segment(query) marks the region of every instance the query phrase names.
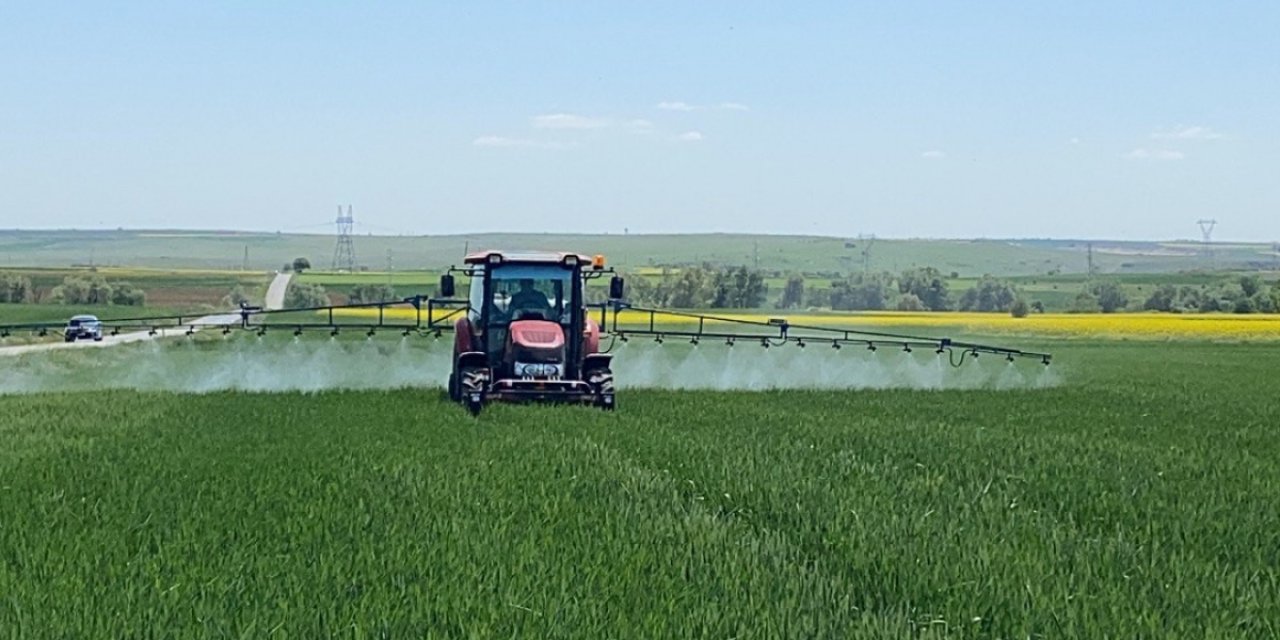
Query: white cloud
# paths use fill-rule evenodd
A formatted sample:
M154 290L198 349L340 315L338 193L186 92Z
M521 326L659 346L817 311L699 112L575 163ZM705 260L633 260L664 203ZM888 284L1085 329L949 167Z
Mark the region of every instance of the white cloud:
M921 153L921 158L928 159L940 159L945 158L946 154L940 150L928 150Z
M624 128L633 133L651 133L654 129L654 123L645 119L635 119L624 122Z
M687 131L676 136L677 140L685 142L697 142L701 141L705 138L702 133L698 131Z
M528 138L509 137L493 135L486 135L475 138L472 142L472 146L491 148L527 148L560 149L567 147L566 143L541 141Z
M1133 160L1175 161L1185 159L1185 154L1180 151L1165 149L1156 149L1136 148L1125 154L1126 158Z
M665 101L657 104L656 108L660 110L676 111L687 112L696 110L696 107L687 103L679 101Z
M572 129L579 130L604 128L611 125L612 121L606 118L591 117L567 113L556 113L533 116L531 120L533 127L543 129Z
M716 105L704 105L692 104L681 101L665 101L657 103L656 108L660 110L683 112L717 110L748 111L749 107L744 104L736 102L723 102Z
M519 138L513 138L493 135L479 136L471 142L474 146L487 147L510 147L531 146L535 146L535 141L529 139Z
M1177 140L1215 140L1224 138L1224 135L1207 127L1201 126L1178 126L1173 128L1155 132L1150 136L1154 139Z
M1073 137L1068 140L1069 144L1076 145L1080 144L1081 141L1079 137Z

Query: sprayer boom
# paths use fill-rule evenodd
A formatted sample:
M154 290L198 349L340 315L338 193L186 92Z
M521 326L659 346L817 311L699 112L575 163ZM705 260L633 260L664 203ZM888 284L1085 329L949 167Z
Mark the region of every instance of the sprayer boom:
M1025 358L1037 359L1046 365L1051 364L1052 354L943 338L804 324L792 324L784 318L761 320L639 307L616 300L608 305L608 332L614 338L624 342L635 336L649 336L660 342L668 338L684 339L696 345L704 340L722 341L730 347L739 342L756 342L767 348L790 343L800 347L808 345L828 345L837 349L847 346L864 347L872 351L882 348L898 348L908 352L918 349L930 349L940 355L947 354L954 367L962 364L966 357L977 357L982 354L994 354L1008 359Z

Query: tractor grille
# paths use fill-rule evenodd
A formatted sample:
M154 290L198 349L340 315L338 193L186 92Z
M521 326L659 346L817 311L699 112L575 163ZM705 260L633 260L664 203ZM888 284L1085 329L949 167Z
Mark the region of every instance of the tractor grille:
M527 330L521 333L522 341L529 343L542 344L555 343L560 339L560 334L556 332L541 330Z

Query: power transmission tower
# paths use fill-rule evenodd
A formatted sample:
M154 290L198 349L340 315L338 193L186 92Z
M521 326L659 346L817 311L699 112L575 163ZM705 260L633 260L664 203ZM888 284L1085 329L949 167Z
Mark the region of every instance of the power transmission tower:
M389 291L393 290L393 256L392 251L389 247L386 252L387 272L388 281L387 286Z
M333 270L340 271L354 272L356 263L352 236L354 223L350 205L348 205L344 216L342 206L338 206L338 215L336 222L338 236L332 266Z
M1216 219L1201 219L1196 222L1200 228L1202 236L1202 256L1207 259L1212 259L1213 255L1211 246L1212 238L1212 234L1217 224Z
M1088 243L1087 248L1087 274L1089 279L1093 278L1096 272L1095 270L1094 255L1093 243Z
M244 247L244 251L241 271L248 271L249 253L249 246L246 244Z
M875 234L860 234L859 239L862 244L861 254L863 259L863 266L864 274L869 272L871 254L871 250L876 240Z

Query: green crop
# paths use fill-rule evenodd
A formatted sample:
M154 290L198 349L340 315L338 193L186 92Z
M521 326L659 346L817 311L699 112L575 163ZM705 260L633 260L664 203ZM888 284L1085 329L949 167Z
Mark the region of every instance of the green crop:
M494 406L474 420L432 390L338 391L309 394L88 392L0 397L0 637L370 637L1203 638L1275 637L1280 616L1280 410L1271 380L1280 346L1064 345L1062 387L1019 391L714 392L626 391L616 414L582 408Z

